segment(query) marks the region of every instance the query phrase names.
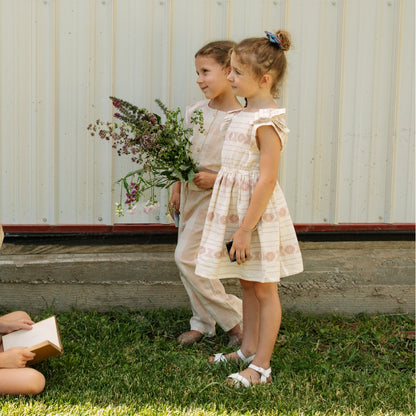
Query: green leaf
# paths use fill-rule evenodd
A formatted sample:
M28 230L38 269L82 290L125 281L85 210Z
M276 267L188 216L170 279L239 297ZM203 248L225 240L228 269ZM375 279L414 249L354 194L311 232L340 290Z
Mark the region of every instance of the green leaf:
M195 173L192 169L188 174L188 181L191 182L193 181L195 176Z

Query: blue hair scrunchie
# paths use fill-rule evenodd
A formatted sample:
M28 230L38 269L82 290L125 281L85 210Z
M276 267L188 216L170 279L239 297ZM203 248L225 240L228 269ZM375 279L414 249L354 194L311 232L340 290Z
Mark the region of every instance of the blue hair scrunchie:
M280 48L278 49L283 49L283 47L280 40L279 39L276 35L270 32L266 31L265 32L265 33L270 42L277 45Z

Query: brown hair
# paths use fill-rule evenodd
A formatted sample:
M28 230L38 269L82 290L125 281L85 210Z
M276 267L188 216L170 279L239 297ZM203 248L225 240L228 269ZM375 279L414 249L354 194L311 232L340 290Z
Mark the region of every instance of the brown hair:
M272 96L276 98L279 96L279 88L285 75L287 67L287 62L285 52L291 47L291 38L289 32L283 30L279 30L275 34L280 41L280 45L271 42L268 37L254 38L249 38L242 41L233 48L233 52L237 55L240 62L244 65L248 65L253 72L256 78L261 79L263 75L270 74L273 78L273 83L271 89Z
M235 42L227 40L222 40L220 41L214 41L207 44L197 51L195 55L195 58L199 56L212 56L223 68L230 65L230 52L232 48L236 46Z

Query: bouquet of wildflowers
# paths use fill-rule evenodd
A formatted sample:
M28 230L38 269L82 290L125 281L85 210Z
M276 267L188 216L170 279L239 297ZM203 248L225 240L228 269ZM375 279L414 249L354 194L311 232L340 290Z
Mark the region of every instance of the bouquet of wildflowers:
M126 197L124 201L130 212L134 211L137 203L147 190L151 189L151 196L144 209L147 213L158 205L154 192L154 188L167 188L177 181L192 181L198 168L191 155L189 139L193 132L193 127L185 125L180 109L170 110L159 100L155 100L165 115L165 121L158 115L137 107L126 101L114 97L110 97L116 110L114 117L120 121L113 122L103 122L99 120L88 126L92 136L98 135L101 139L112 141L112 145L117 151L118 155L131 155L131 159L140 165L140 168L129 173L118 181L124 189ZM194 125L199 125L199 129L203 132L203 123L202 114L199 110L193 114L190 122ZM122 197L116 208L116 214L122 217L124 212Z

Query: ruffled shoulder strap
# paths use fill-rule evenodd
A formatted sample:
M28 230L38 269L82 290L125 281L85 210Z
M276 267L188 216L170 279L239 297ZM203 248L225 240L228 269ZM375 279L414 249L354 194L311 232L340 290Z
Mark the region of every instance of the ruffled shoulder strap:
M186 107L185 120L186 123L189 127L191 124L191 119L193 115L196 110L201 110L208 105L209 100L202 100L197 102Z
M234 116L241 112L242 108L239 109L228 111L224 117L220 127L220 131L223 133L227 130Z
M272 126L275 130L281 142L282 150L285 148L287 141L289 130L286 124L286 110L284 109L266 108L268 109L260 109L256 114L255 119L253 123L254 127L254 131L261 126L268 125Z

